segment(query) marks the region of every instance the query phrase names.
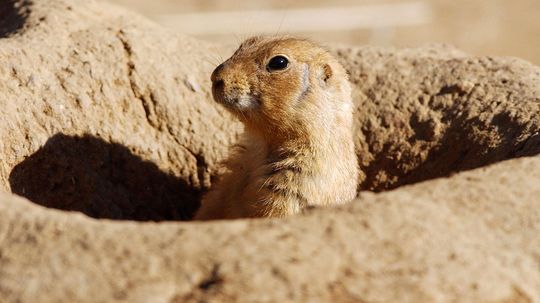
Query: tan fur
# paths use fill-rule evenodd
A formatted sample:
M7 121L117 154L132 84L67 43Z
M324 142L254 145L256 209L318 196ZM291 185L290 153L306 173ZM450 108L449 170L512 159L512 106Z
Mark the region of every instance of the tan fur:
M214 99L236 115L245 124L245 136L239 147L233 150L226 164L228 170L205 197L194 219L201 220L252 217L281 217L298 213L308 205L333 205L343 203L355 198L358 178L358 167L354 147L352 131L352 111L351 90L345 70L327 51L307 40L288 37L253 37L242 43L236 52L212 73ZM286 70L268 71L266 67L269 60L276 55L285 55L290 61Z

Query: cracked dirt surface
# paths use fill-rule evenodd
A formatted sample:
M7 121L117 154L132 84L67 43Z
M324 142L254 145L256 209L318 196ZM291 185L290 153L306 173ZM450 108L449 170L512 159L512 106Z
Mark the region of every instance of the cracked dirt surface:
M164 222L190 219L202 192L209 187L227 150L242 129L228 114L210 100L208 76L225 49L184 36L174 35L136 15L101 2L56 0L9 1L0 6L7 21L0 21L0 135L0 302L481 302L540 302L540 157L540 68L516 59L473 57L451 48L396 49L337 47L333 49L350 73L356 107L357 152L362 170L360 186L362 190L358 199L339 209L314 209L301 216L278 220L243 220L212 222Z

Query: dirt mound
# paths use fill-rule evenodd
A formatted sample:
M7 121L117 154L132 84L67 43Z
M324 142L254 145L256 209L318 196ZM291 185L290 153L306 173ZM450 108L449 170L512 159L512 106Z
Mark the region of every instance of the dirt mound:
M360 48L360 49L336 49L351 74L351 80L355 85L354 96L357 106L357 148L362 170L366 175L361 183L361 189L379 191L448 175L461 171L480 167L507 159L535 155L540 152L540 100L538 84L540 80L540 69L518 59L509 58L471 57L452 49L430 48L402 50Z
M208 75L214 66L211 47L188 38L170 35L136 15L123 14L105 4L90 2L37 1L26 6L28 27L0 41L2 59L0 93L3 121L0 128L3 140L0 150L3 160L0 169L0 187L29 198L36 203L68 210L79 210L97 218L162 220L189 218L198 204L200 192L209 186L211 173L240 129L221 108L214 106L208 91Z
M534 302L540 300L540 158L534 157L540 150L540 69L517 59L475 58L444 46L405 50L340 47L334 49L351 74L356 105L357 149L362 171L360 188L381 193L362 192L357 200L339 209L316 209L304 215L280 220L242 220L205 223L112 221L103 219L153 221L189 219L199 202L200 194L210 186L219 162L242 128L210 100L208 77L222 49L184 36L173 35L138 16L97 1L39 0L31 2L10 0L1 6L0 37L0 136L0 218L0 297L7 302L112 302L297 302L301 301L342 302ZM43 208L35 204L62 210L74 210L90 215Z

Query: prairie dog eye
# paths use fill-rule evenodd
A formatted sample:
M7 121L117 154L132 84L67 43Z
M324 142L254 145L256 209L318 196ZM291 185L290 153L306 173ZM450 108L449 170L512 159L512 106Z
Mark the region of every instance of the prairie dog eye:
M287 68L289 64L289 60L286 57L282 55L277 55L270 59L266 67L266 69L270 72L281 70L283 70Z

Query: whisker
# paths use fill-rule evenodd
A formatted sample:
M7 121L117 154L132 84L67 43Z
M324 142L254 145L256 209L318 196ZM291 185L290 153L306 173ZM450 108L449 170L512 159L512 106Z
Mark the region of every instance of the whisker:
M281 30L283 24L286 17L286 11L285 11L282 17L277 30L275 34L275 36L279 36L279 34Z

